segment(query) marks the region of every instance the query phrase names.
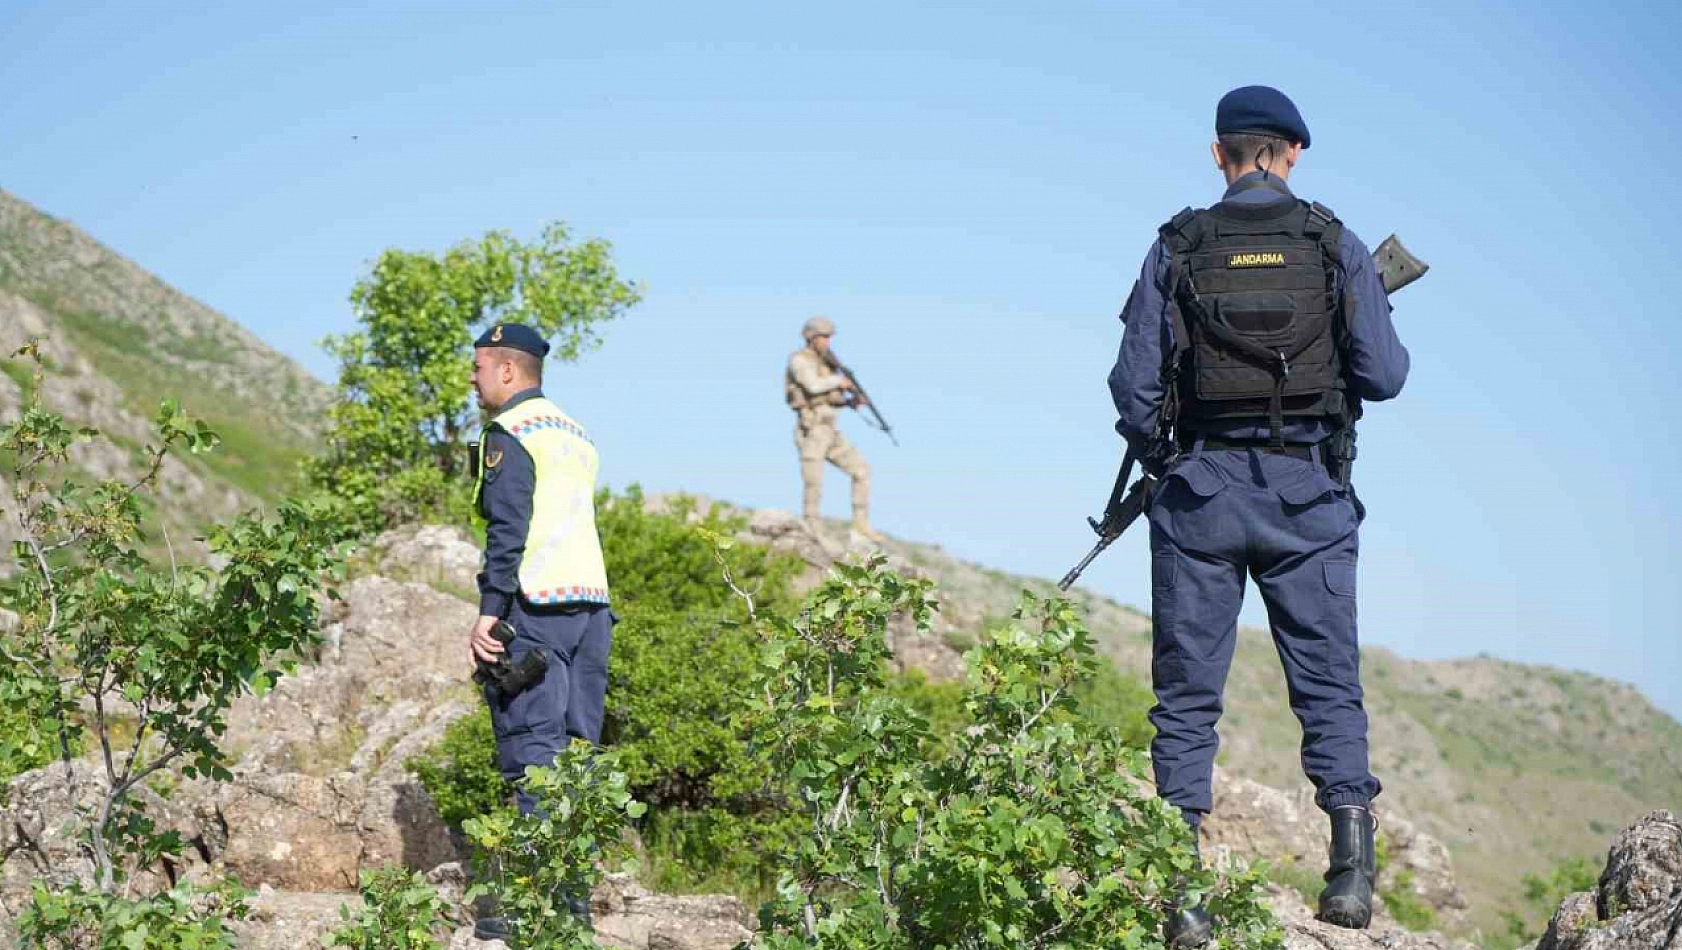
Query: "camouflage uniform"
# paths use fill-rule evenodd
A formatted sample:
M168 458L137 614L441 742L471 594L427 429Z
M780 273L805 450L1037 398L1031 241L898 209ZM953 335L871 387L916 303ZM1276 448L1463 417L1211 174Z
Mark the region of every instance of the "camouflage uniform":
M803 484L803 514L808 524L816 528L820 523L821 496L825 461L831 462L852 479L852 529L873 540L879 537L870 527L868 516L869 468L863 457L838 429L836 422L839 409L850 404L851 397L844 388L845 377L833 370L811 343L815 337L833 335L833 323L826 318L814 317L804 325L803 334L809 345L790 356L785 380L786 402L798 414L794 437L799 454Z

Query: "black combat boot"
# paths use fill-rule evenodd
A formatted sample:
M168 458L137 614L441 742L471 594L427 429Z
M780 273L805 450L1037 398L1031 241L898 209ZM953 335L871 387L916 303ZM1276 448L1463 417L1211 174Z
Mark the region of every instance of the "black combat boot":
M1318 919L1334 925L1350 929L1364 929L1370 924L1376 871L1375 835L1376 821L1368 807L1353 805L1334 808L1331 812L1331 840L1328 870L1324 876L1327 886L1320 894Z
M1202 946L1212 939L1213 921L1202 901L1189 907L1183 907L1177 901L1165 926L1165 939L1168 946L1174 950L1187 950ZM1196 828L1194 827L1193 853L1196 868L1202 867Z
M483 941L501 940L513 949L513 930L507 918L501 916L479 917L475 922L473 932L476 939Z
M574 893L568 893L562 898L572 917L586 927L593 929L590 895L586 891L582 897Z

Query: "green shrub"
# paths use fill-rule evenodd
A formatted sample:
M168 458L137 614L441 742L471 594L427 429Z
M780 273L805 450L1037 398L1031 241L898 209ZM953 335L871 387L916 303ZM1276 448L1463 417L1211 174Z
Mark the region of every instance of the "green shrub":
M796 810L779 801L767 802L756 808L742 808L740 802L698 809L671 807L650 811L637 825L643 847L642 882L654 890L671 893L726 893L737 897L752 907L774 896L777 873L776 855L789 848L804 830L804 820Z
M953 752L931 762L929 722L888 689L886 631L890 618L903 615L927 629L930 585L883 571L877 558L863 566L839 565L794 615L760 614L763 640L752 723L795 792L808 831L780 856L783 870L776 899L762 906L754 947L764 950L909 950L926 947L1142 947L1156 945L1176 897L1206 898L1217 921L1218 948L1278 948L1283 936L1264 904L1258 871L1240 871L1222 882L1212 871L1193 867L1189 831L1175 808L1141 790L1146 756L1081 713L1074 691L1098 666L1093 642L1068 601L1024 597L1014 624L987 632L970 660L964 707L970 725L956 737Z
M438 950L442 945L437 934L447 926L445 902L439 892L418 873L402 868L390 866L360 873L358 882L363 906L354 914L347 904L340 907L342 925L330 935L328 945L356 950Z
M1135 748L1147 748L1154 736L1154 728L1149 721L1148 714L1156 699L1149 686L1121 670L1108 658L1098 657L1091 678L1076 686L1075 697L1083 714L1097 723L1115 730L1125 744Z
M687 615L697 622L741 620L746 616L745 606L721 580L718 556L724 557L738 586L753 597L761 609L784 610L793 605L791 583L805 567L798 558L757 545L735 545L716 556L707 534L730 536L746 523L741 515L725 515L717 507L691 524L695 506L692 499L677 498L666 513L647 512L641 487L631 485L622 496L603 491L597 495L597 524L616 603Z
M1392 886L1381 890L1379 894L1383 904L1392 916L1408 930L1419 931L1429 930L1435 926L1436 920L1433 910L1413 892L1414 874L1410 868L1399 873Z
M76 883L55 891L36 881L29 904L24 907L16 925L24 946L41 950L176 950L187 947L202 950L234 950L236 943L228 922L247 919L250 910L243 900L249 893L225 878L203 888L185 884L157 894L138 898L108 894Z
M438 742L406 761L406 768L417 777L436 805L443 821L458 832L466 820L506 807L510 791L497 768L494 738L488 708L480 702L472 712L449 723Z
M64 830L83 845L64 876L87 871L91 887L36 891L30 925L45 946L93 919L107 930L126 920L141 921L129 946L157 946L149 919L180 908L189 929L199 901L215 904L217 896L177 891L133 898L131 874L181 852L181 834L156 827L137 791L168 770L189 778L228 779L228 753L219 745L232 704L246 693L263 693L320 643L319 615L343 560L334 508L317 500L281 502L269 517L253 510L210 529L205 539L217 566L157 562L143 552L143 497L156 490L166 459L210 452L220 443L218 435L167 400L159 409L144 471L134 481L91 484L59 474L77 444L101 438L93 428L75 428L43 405L37 391L19 417L0 426L0 444L17 461L8 478L9 510L20 535L13 552L16 571L0 595L0 604L18 616L0 635L0 717L28 728L6 731L0 754L8 769L38 762L44 752L69 760L84 743L106 749L93 797ZM184 945L212 946L214 926L182 930Z
M467 900L489 895L512 927L514 939L509 943L527 950L594 950L590 929L572 917L564 902L570 897L587 900L594 886L604 878L603 862L621 858L624 823L645 810L627 791L627 776L619 768L614 751L595 751L580 739L557 755L552 768L529 767L521 784L536 799L537 809L525 816L506 810L469 820L464 827L474 844L490 857L488 880L468 890Z
M1600 874L1599 865L1587 857L1577 856L1561 862L1545 875L1527 874L1523 877L1523 904L1520 908L1503 911L1501 917L1506 925L1510 946L1520 946L1534 941L1541 935L1561 902L1571 894L1597 890Z

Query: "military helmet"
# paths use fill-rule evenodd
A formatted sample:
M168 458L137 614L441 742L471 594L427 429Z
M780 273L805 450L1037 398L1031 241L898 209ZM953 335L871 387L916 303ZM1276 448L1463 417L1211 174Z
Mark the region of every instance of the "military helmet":
M820 315L812 317L805 322L802 328L802 336L808 342L819 336L832 336L835 332L835 325L829 318Z

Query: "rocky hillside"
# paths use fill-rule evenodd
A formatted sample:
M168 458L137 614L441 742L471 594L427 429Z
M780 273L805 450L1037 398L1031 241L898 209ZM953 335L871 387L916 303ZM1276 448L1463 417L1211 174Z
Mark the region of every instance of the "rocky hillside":
M228 872L258 891L253 919L240 925L241 946L256 950L321 948L343 905L355 902L357 872L393 862L416 868L457 898L463 890L462 854L423 787L403 766L409 757L437 740L450 722L474 708L460 637L474 616L474 605L449 592L470 584L478 552L464 536L450 529L404 529L382 538L365 559L367 573L348 584L323 618L322 652L263 698L243 698L232 713L226 742L237 758L231 781L218 785L180 778L168 800L151 799L152 814L188 842L182 865L155 868L156 881ZM9 919L34 881L56 881L80 866L66 820L101 773L85 761L72 782L58 764L15 779L0 827L0 947L7 946ZM734 897L653 895L626 876L616 875L593 894L598 931L604 945L635 950L727 950L748 935L753 913ZM1263 857L1291 866L1309 866L1319 860L1318 818L1305 796L1222 775L1222 819L1210 824L1208 853L1216 862ZM1300 889L1283 880L1270 890L1270 900L1287 926L1289 950L1468 950L1468 944L1438 934L1409 932L1382 910L1370 932L1343 932L1313 920ZM1452 923L1465 906L1446 850L1398 812L1386 816L1392 847L1380 884L1384 890L1405 889L1444 920ZM791 515L761 512L744 538L806 548L818 573L833 554L799 531ZM935 639L907 637L899 645L908 657L950 657L950 648ZM472 947L465 908L457 904L460 923L451 947Z
M1489 659L1421 663L1369 648L1363 660L1373 721L1375 769L1385 782L1385 829L1416 870L1409 885L1444 925L1464 933L1501 933L1500 911L1516 905L1522 878L1575 855L1600 858L1619 829L1654 809L1682 805L1682 727L1629 686L1581 674ZM328 389L241 327L168 286L75 228L0 190L0 356L37 337L47 358L43 398L57 411L107 432L110 442L79 446L73 462L84 475L132 478L159 399L174 395L224 435L224 449L205 458L170 459L153 513L178 555L191 556L192 529L280 494L313 441ZM397 815L425 815L390 763L399 743L416 742L460 708L441 703L464 672L429 658L419 664L389 632L402 624L394 614L362 626L340 617L335 650L379 650L414 692L383 697L334 672L332 656L297 681L329 684L306 705L285 713L286 690L251 712L254 722L285 722L285 728L241 728L258 799L332 803L331 816L297 841L337 841L355 856L307 862L335 883L295 882L254 872L282 892L342 889L364 859L409 854L418 867L442 856L424 833L400 835ZM1287 707L1277 660L1265 631L1244 630L1229 687L1218 808L1223 814L1262 815L1221 839L1236 852L1292 858L1305 875L1320 861L1320 818L1307 807L1298 762L1298 728ZM944 603L937 640L898 643L904 662L947 676L962 670L958 652L992 621L1009 613L1022 587L1050 594L1051 581L1007 575L956 559L936 546L894 541L887 547L898 563L937 579ZM383 588L368 588L361 611L412 610L433 619L470 609L451 593L470 589L474 553L446 535L399 544ZM1148 674L1149 618L1135 609L1077 589L1091 627L1118 667L1143 681ZM817 568L840 553L841 526L820 542L783 512L751 512L750 538L798 552ZM12 417L35 384L26 369L9 363L0 374L0 421ZM205 854L240 856L232 824L218 819L201 827ZM442 598L425 606L404 601L419 596ZM9 545L8 524L0 519L0 545ZM452 640L441 657L460 652Z
M1598 861L1617 831L1651 810L1682 804L1682 726L1632 687L1586 674L1484 658L1437 662L1410 661L1382 648L1363 650L1363 669L1373 727L1373 767L1387 788L1379 804L1409 817L1421 831L1446 844L1466 900L1464 932L1504 933L1500 912L1516 907L1526 873L1543 874L1566 857L1589 856ZM1309 789L1299 766L1300 728L1289 710L1277 656L1267 631L1245 628L1230 677L1219 761L1226 773L1299 794ZM1045 595L1056 593L1053 581L1010 575L954 558L937 546L890 540L889 552L937 580L944 605L937 622L950 646L963 647L994 618L1008 615L1023 588ZM1150 620L1140 611L1076 587L1094 635L1121 669L1148 683ZM817 558L810 536L775 512L753 514L754 529L761 538ZM911 662L936 669L956 669L954 653L926 648ZM846 536L839 523L831 533L833 544Z
M294 476L297 460L314 445L315 430L330 393L326 387L236 323L174 289L78 230L0 189L0 356L8 355L28 339L40 339L46 360L43 400L74 421L102 429L111 441L80 446L74 463L84 473L98 477L132 477L161 399L177 397L187 411L209 421L224 439L222 450L202 458L171 459L155 515L167 528L190 529L280 494ZM0 419L13 417L34 385L28 366L13 361L0 376ZM190 530L174 531L176 544L191 536ZM10 537L0 525L0 541L9 549Z

